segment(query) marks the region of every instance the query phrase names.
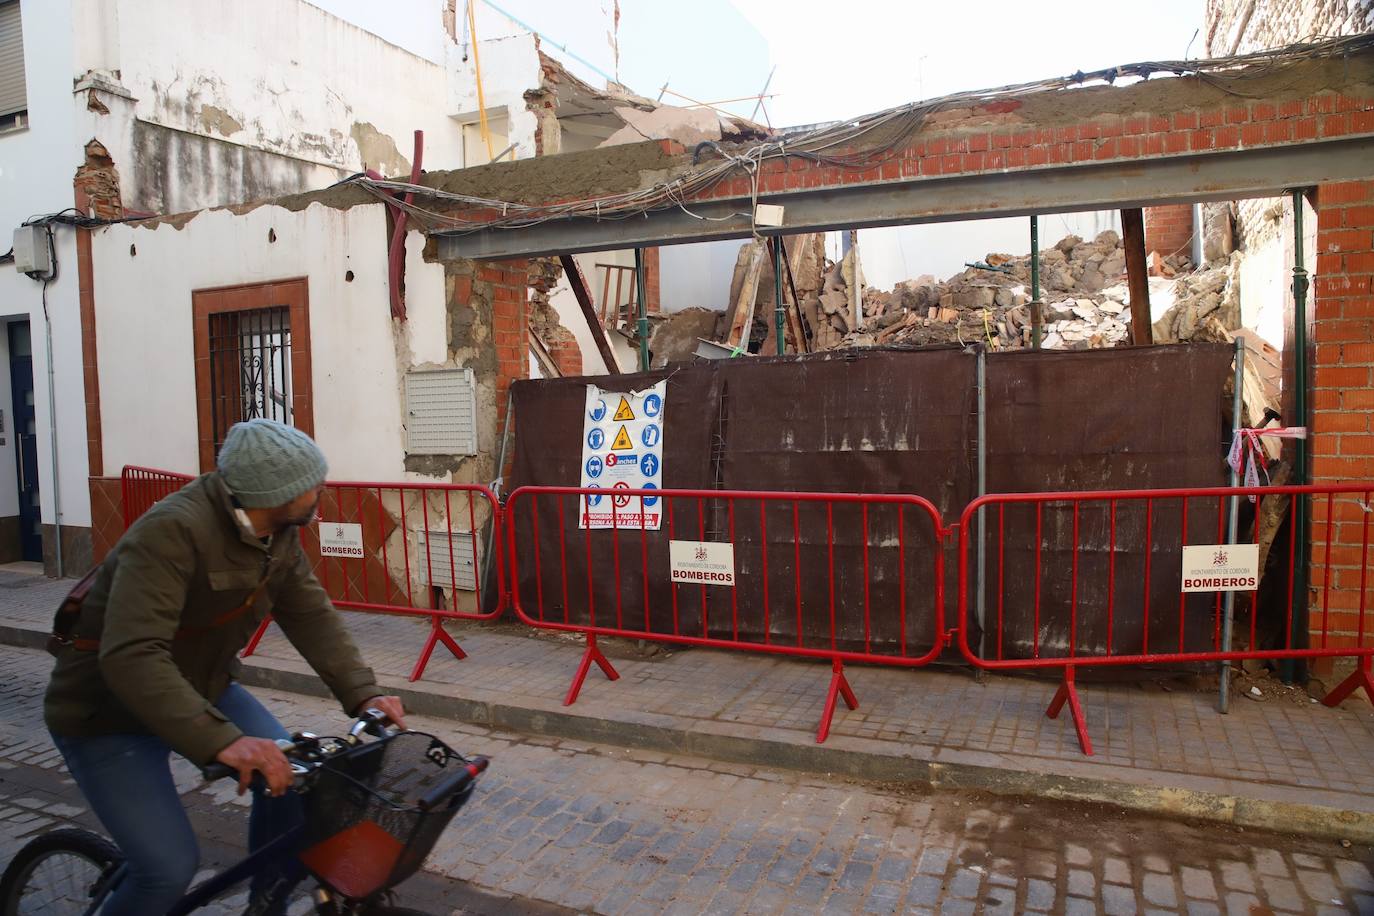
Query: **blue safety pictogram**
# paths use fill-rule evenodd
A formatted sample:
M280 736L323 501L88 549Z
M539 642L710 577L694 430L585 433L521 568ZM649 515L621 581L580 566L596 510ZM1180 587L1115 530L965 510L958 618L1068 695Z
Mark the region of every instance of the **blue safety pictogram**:
M644 398L643 405L644 415L651 418L659 416L662 410L662 398L656 393L651 393Z
M660 497L642 497L642 503L644 507L655 507ZM650 490L654 490L659 489L653 482L645 482L641 489Z
M660 427L656 424L647 424L642 431L641 438L645 447L649 448L653 448L657 446L661 439L661 432Z
M646 477L653 477L657 475L660 469L659 458L655 455L651 453L643 456L639 463L641 473Z
M605 434L601 428L594 428L587 434L587 444L589 448L595 451L601 449L605 442Z
M588 477L593 479L598 478L602 475L604 469L602 460L596 456L591 456L586 463L586 472Z
M589 415L594 422L600 422L605 418L607 411L607 406L605 401L602 399L597 401L595 405L589 410Z
M603 498L601 495L594 494L590 494L586 496L587 505L591 507L595 507L599 505ZM591 484L587 489L599 489L599 485Z

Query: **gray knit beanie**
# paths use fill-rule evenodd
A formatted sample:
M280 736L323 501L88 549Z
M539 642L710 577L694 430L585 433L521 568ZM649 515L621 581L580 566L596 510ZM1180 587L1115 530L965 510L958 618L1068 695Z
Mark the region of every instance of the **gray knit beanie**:
M325 481L328 463L318 445L305 433L277 421L259 418L236 424L230 428L219 453L217 467L227 485L244 508L267 508L285 505Z

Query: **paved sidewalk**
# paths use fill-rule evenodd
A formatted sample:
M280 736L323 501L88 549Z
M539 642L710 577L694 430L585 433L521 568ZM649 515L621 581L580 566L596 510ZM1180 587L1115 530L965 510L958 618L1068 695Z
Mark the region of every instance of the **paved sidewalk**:
M463 912L528 914L550 904L596 914L858 914L1093 914L1341 914L1374 912L1373 850L1366 846L1290 838L1214 825L1190 825L1071 804L1025 801L965 792L928 793L661 753L513 734L415 715L410 725L437 734L464 751L493 758L473 798L441 838L422 874L402 887L402 903L435 913L450 913L452 896L422 893L438 874L472 886L460 903ZM0 857L35 833L72 819L91 823L39 724L39 699L50 661L37 650L0 648L6 680L0 687ZM191 766L175 763L187 805L207 816L224 840L242 835L244 809L230 784L200 785ZM257 688L256 692L288 727L326 732L344 721L330 700Z
M1052 682L992 675L982 684L967 672L850 666L847 670L861 708L851 711L839 706L829 742L819 748L813 740L829 675L829 666L742 652L676 651L654 658L614 657L621 679L611 684L594 667L575 706L560 705L582 652L576 638L531 635L520 628L464 624L450 627L470 657L459 662L440 646L420 683L405 682L430 626L426 620L349 613L346 617L380 676L429 712L526 731L697 753L704 756L885 779L1104 801L1146 810L1356 838L1374 837L1374 708L1360 695L1336 710L1274 697L1263 703L1238 698L1227 716L1216 713L1214 694L1186 690L1165 691L1128 684L1079 683L1097 755L1083 757L1067 714L1053 721L1043 714L1055 688ZM64 586L0 573L0 623L31 630L45 626ZM303 683L304 663L275 627L248 664L259 682L288 686Z

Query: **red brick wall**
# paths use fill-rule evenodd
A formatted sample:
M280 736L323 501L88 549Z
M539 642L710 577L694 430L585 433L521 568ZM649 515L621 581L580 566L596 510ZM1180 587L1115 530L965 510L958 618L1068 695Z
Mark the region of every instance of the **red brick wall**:
M1317 191L1317 255L1313 294L1312 481L1316 484L1374 480L1374 266L1374 180L1323 185ZM1321 630L1323 615L1330 614L1331 645L1354 644L1357 636L1366 512L1353 497L1333 499L1329 514L1325 498L1313 499L1312 607L1310 613L1312 632Z
M582 356L580 347L574 335L566 329L561 327L557 330L555 338L547 343L549 352L563 377L577 376L582 374Z
M490 284L492 291L492 334L497 356L497 376L496 387L498 430L505 424L509 388L512 380L528 378L529 350L527 318L528 286L527 261L523 259L479 262L475 265L475 282ZM505 474L508 469L501 469L500 473Z
M660 264L660 248L656 247L646 247L644 252L645 266L645 284L646 314L658 314L661 309Z
M1157 252L1166 257L1177 252L1189 253L1194 232L1192 204L1180 204L1145 208L1144 213L1145 235L1145 247L1147 252Z

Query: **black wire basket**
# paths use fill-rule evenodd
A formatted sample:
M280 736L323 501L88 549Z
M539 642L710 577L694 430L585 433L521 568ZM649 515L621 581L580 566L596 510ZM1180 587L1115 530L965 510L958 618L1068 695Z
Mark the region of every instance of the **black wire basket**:
M304 797L306 809L306 839L300 860L319 881L347 897L364 898L399 884L419 869L451 819L472 794L472 781L426 809L419 801L465 770L466 760L434 735L408 731L339 753L321 765Z

